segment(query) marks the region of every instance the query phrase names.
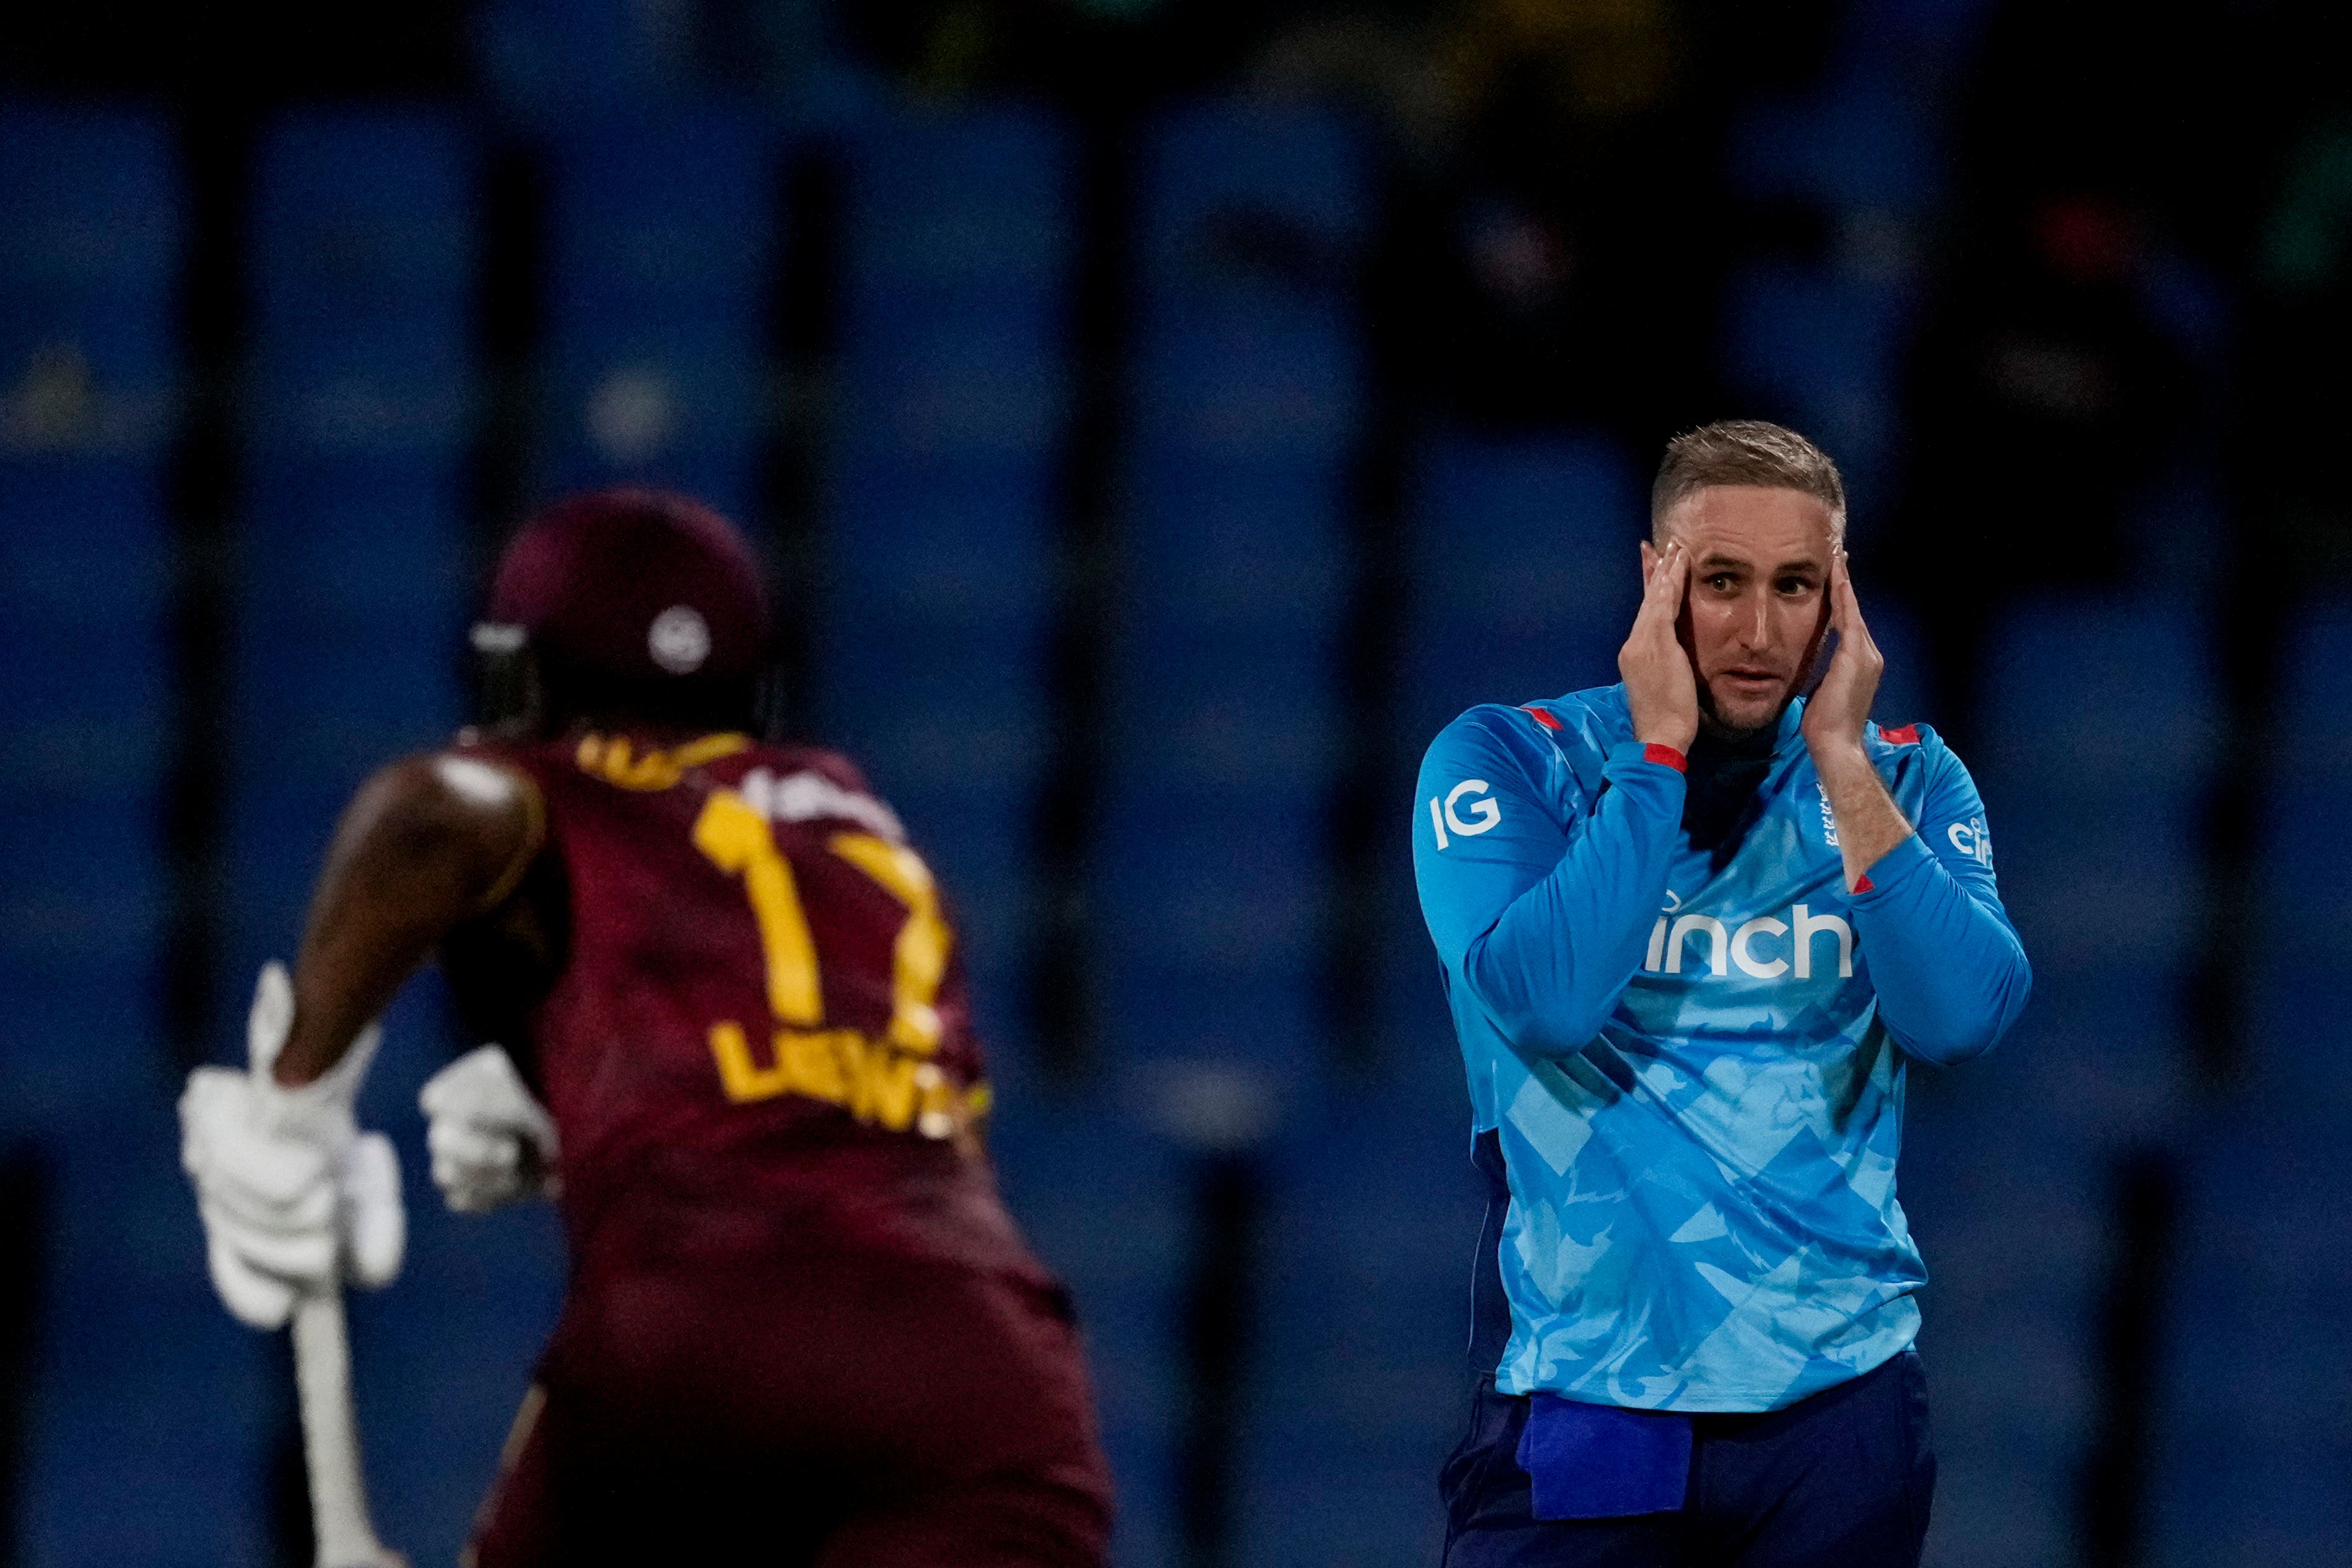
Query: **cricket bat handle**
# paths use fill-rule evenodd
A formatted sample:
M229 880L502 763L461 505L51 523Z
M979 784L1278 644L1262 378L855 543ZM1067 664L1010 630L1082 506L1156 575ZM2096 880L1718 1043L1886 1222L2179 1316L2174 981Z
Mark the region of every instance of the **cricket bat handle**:
M292 1318L292 1341L317 1554L316 1568L406 1568L405 1559L379 1542L370 1521L355 1425L343 1302L339 1289L300 1296Z

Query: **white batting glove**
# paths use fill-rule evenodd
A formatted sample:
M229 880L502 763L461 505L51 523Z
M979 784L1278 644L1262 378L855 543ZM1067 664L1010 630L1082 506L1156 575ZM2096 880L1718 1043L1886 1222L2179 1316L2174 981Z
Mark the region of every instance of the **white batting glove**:
M293 991L284 965L273 962L262 969L248 1021L248 1069L205 1067L192 1072L179 1104L184 1167L195 1185L213 1282L230 1312L254 1328L274 1329L287 1322L298 1293L331 1289L345 1279L375 1289L396 1278L404 1252L405 1226L396 1152L383 1133L360 1133L352 1112L356 1094L380 1042L380 1028L366 1028L334 1068L312 1083L292 1090L278 1085L269 1072L294 1020Z
M555 1194L558 1139L553 1120L524 1084L503 1047L492 1043L471 1051L436 1074L422 1089L418 1103L429 1121L427 1139L434 1179L452 1211L476 1214L526 1198Z

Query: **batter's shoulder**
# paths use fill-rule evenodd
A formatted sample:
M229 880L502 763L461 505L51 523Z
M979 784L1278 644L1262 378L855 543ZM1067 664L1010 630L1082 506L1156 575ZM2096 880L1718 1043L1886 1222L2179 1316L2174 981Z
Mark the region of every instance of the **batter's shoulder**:
M772 821L803 823L833 822L854 826L894 843L906 843L908 831L893 809L872 788L862 772L845 753L819 746L763 744L746 753L737 785L755 807Z
M562 742L517 737L468 726L457 731L436 754L461 758L535 777L550 764L565 759Z
M862 769L844 752L816 744L772 742L759 744L747 755L751 763L780 778L803 773L821 777L844 789L868 796L874 793Z
M455 745L402 757L380 768L363 783L342 815L330 858L335 861L374 859L409 871L436 865L447 870L446 885L459 888L469 901L464 919L495 907L511 892L545 842L547 815L543 795L531 774L476 749Z

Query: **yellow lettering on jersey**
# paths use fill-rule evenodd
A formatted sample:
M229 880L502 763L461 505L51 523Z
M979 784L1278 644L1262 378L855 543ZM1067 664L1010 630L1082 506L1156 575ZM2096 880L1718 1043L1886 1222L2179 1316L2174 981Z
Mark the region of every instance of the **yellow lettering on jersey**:
M983 1085L963 1096L936 1066L903 1052L888 1042L869 1039L853 1031L774 1031L771 1066L756 1062L745 1030L732 1020L713 1025L709 1038L723 1089L731 1102L755 1103L792 1093L845 1107L856 1120L898 1132L912 1129L933 1140L952 1136L959 1124L985 1114L989 1093Z
M894 896L908 911L893 946L893 1013L886 1039L873 1039L856 1031L822 1029L823 1002L817 954L793 872L767 818L734 791L719 790L707 800L691 830L695 846L723 872L742 877L761 940L773 1026L771 1066L756 1062L744 1026L732 1020L713 1025L708 1037L723 1090L731 1102L751 1103L792 1093L843 1107L860 1121L937 1140L952 1137L985 1114L990 1092L984 1084L961 1091L927 1058L937 1052L942 1030L935 1002L952 945L931 873L914 851L866 833L835 834L826 847ZM632 761L619 738L591 758L583 742L582 766L619 782L652 779L654 756ZM667 787L625 782L624 787Z
M753 1060L748 1038L740 1026L729 1020L714 1026L709 1037L723 1089L731 1101L748 1104L793 1093L846 1107L852 1100L852 1078L843 1064L861 1061L866 1043L854 1032L776 1030L772 1039L774 1065L762 1068Z
M888 1050L878 1042L869 1042L864 1051L858 1080L858 1096L850 1108L861 1120L874 1121L891 1131L907 1131L914 1122L916 1111L916 1073L919 1064L912 1058Z
M753 1063L747 1037L740 1023L722 1021L711 1026L709 1038L724 1090L730 1101L744 1103L771 1099L786 1092L791 1087L789 1064L780 1057L774 1066L763 1068Z
M914 851L869 834L845 833L832 837L827 847L884 887L908 907L908 916L894 943L893 1012L889 1040L906 1049L929 1056L940 1044L941 1026L934 1004L945 970L952 936L940 912L935 879Z
M809 1033L779 1029L775 1037L778 1058L785 1067L793 1090L825 1102L845 1106L851 1101L849 1081L842 1063L857 1043L857 1036L847 1031Z
M823 1021L821 988L814 942L788 862L776 845L768 820L733 791L720 790L709 796L697 820L692 834L696 846L724 872L743 877L765 958L768 998L774 1016L780 1023L813 1026Z
M625 736L604 737L593 733L583 737L574 759L583 771L622 788L647 793L674 787L688 769L746 750L751 743L749 737L739 732L724 732L707 736L670 752L650 751L641 757L634 756L631 742Z

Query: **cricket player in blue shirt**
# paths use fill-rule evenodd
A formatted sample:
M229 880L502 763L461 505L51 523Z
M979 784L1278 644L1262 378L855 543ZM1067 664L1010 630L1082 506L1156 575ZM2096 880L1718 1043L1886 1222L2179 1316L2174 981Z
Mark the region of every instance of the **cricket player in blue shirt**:
M1470 1080L1476 1163L1492 1188L1477 1265L1472 1353L1480 1377L1468 1433L1444 1468L1448 1565L1916 1565L1935 1475L1915 1340L1924 1268L1895 1193L1906 1060L1958 1063L1990 1048L2021 1011L2031 971L1996 891L1985 813L1966 768L1929 729L1868 721L1882 667L1846 570L1843 484L1830 458L1792 430L1738 420L1702 427L1670 443L1654 489L1642 607L1618 659L1622 683L1522 705L1474 707L1438 735L1423 765L1412 823L1417 882Z

